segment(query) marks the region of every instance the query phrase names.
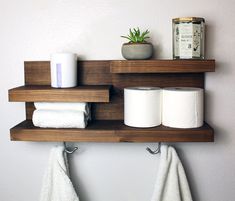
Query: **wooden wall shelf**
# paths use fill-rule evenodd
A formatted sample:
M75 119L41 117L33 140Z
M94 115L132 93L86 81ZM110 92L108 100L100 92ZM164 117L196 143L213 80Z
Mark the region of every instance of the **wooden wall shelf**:
M215 69L215 60L209 60L138 60L133 61L119 60L111 61L78 61L78 83L79 87L64 89L55 89L50 87L50 61L35 61L25 62L25 86L20 87L9 90L9 101L21 101L26 102L26 121L23 122L11 129L11 140L28 141L59 141L114 142L210 142L214 140L213 130L206 122L203 127L194 129L175 129L162 126L145 129L133 128L123 125L123 121L124 117L123 112L123 90L125 87L142 86L165 87L197 87L204 88L204 72L213 72ZM86 129L46 129L34 127L32 123L32 114L35 109L33 103L34 101L83 102L92 102L92 121Z
M191 73L210 72L214 72L215 70L215 60L118 60L114 61L110 61L110 69L111 73Z
M16 126L10 130L11 136L11 140L18 141L66 141L89 142L212 142L214 139L213 133L213 129L209 125L205 123L201 128L189 129L178 129L161 126L156 127L152 128L144 128L144 129L125 126L122 121L114 120L98 120L90 123L86 129L60 129L44 128L40 128L33 126L32 121L26 120Z
M75 88L71 88L63 89L53 88L49 86L43 85L45 86L36 85L32 85L34 86L23 86L15 88L9 90L9 101L12 102L44 102L42 101L51 102L105 102L109 102L109 94L110 86L80 86Z

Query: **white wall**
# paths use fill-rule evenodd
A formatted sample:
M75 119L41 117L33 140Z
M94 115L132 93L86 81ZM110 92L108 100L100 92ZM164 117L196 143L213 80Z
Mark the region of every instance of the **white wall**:
M6 201L15 201L38 200L43 172L46 166L50 148L57 143L13 142L9 141L9 128L25 119L24 108L24 103L8 103L7 90L23 84L23 60L49 60L50 53L58 51L67 51L76 52L82 59L121 59L120 46L124 41L119 36L126 33L129 27L139 26L143 29L149 28L151 31L152 41L155 45L157 58L171 58L171 18L182 16L198 16L205 17L207 25L207 58L215 58L217 62L216 73L207 73L206 78L207 99L206 104L206 119L216 130L215 143L174 143L186 169L195 201L233 201L235 197L235 108L234 104L235 96L235 50L235 9L235 0L229 0L222 1L216 0L178 0L174 1L168 0L161 1L151 0L50 0L20 0L0 0L0 64L1 68L0 79L0 116L1 120L0 133L0 156L1 160L0 171L0 199ZM82 201L134 201L149 201L152 193L157 171L159 156L152 156L145 151L146 145L154 148L155 144L135 143L109 143L80 143L78 152L72 156L70 161L73 181Z

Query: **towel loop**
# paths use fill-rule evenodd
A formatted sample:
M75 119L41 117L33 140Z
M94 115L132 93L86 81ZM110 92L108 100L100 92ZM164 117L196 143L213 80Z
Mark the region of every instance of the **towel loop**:
M70 149L72 148L68 148L66 145L66 142L63 142L64 146L64 151L69 154L73 154L78 148L79 147L74 147L71 151Z
M152 150L148 147L145 149L151 154L156 154L160 153L161 149L161 142L158 142L158 146L156 150L152 151L154 150Z

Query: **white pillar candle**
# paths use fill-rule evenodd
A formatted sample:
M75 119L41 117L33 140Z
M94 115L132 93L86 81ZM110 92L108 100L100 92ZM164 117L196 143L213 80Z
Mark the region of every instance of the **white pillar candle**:
M55 53L51 55L51 61L50 65L51 73L51 86L57 88L66 88L73 87L77 86L77 58L76 54L70 53Z

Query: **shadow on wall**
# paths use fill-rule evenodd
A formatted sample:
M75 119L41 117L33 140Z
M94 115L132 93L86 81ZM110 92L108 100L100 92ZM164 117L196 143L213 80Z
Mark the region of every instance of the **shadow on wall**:
M226 128L219 125L212 121L213 122L209 122L209 123L212 127L214 130L214 145L216 145L218 143L222 144L226 144L230 143L232 139L228 138L230 137L229 132ZM205 99L206 100L205 107L205 112L206 116L205 119L209 119L207 117L207 115L213 115L214 113L213 108L215 108L215 99L214 95L218 92L214 91L206 90ZM222 106L221 109L222 111Z
M215 55L214 50L215 52L215 48L214 44L215 46L214 40L215 42L215 25L209 24L210 23L205 23L205 57L209 59L211 59L209 58L213 56L211 55ZM209 52L211 54L206 54ZM217 63L216 64L217 66Z

